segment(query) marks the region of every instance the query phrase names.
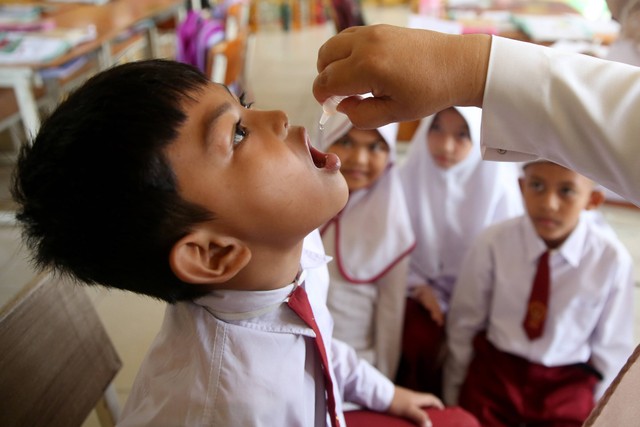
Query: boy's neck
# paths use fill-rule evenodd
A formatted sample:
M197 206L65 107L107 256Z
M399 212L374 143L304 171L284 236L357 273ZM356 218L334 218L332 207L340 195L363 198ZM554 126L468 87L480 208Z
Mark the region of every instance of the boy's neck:
M276 249L272 247L251 247L251 259L245 268L223 286L226 289L259 291L260 290L269 290L281 288L290 284L295 280L299 271L303 242L301 241L292 248Z

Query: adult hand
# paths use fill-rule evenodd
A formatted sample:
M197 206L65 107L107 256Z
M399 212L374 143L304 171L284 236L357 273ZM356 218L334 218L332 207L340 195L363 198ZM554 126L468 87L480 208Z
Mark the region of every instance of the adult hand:
M453 105L470 105L481 106L490 51L491 37L486 35L449 35L436 32L384 25L348 28L330 39L319 49L317 67L319 73L313 84L314 97L322 104L331 95L350 95L372 93L373 97L367 98L349 97L339 104L338 111L347 114L355 126L363 128L374 128L388 123L418 119Z

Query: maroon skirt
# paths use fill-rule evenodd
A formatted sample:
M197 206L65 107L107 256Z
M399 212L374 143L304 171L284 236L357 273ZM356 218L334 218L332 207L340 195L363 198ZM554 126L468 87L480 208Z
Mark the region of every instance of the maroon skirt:
M412 298L407 298L403 331L401 356L395 383L409 389L431 393L441 397L442 383L442 370L446 346L444 327L438 325L432 320L429 312L418 302Z

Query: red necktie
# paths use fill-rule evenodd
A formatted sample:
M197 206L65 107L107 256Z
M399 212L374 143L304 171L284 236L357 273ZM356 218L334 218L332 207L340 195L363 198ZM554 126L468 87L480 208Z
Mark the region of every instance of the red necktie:
M545 251L538 260L538 266L528 303L527 310L523 323L524 329L530 340L537 339L542 335L545 323L547 313L548 305L550 282L549 263L548 265L549 251Z
M325 382L325 386L327 397L327 407L330 417L332 427L338 427L340 425L336 410L336 402L333 390L333 384L329 369L328 361L325 347L322 340L320 331L314 317L306 292L302 286L298 285L290 295L288 301L288 306L314 331L316 336L314 340L316 348L320 356Z

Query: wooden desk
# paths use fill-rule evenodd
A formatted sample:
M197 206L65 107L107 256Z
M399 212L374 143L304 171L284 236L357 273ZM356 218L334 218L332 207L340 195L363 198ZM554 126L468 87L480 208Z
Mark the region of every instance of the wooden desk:
M81 56L93 53L99 55L101 69L111 66L111 45L118 35L146 21L152 22L146 32L151 56L156 56L158 52L156 22L162 21L172 16L180 16L184 14L185 6L183 0L112 0L104 5L74 5L47 3L49 10L43 17L53 19L57 28L82 28L92 24L96 30L96 38L89 42L78 45L65 54L47 62L15 64L0 64L0 87L8 87L14 89L26 133L29 137L35 135L40 125L39 117L33 91L33 87L40 87L44 84L38 72L46 68L59 66Z

